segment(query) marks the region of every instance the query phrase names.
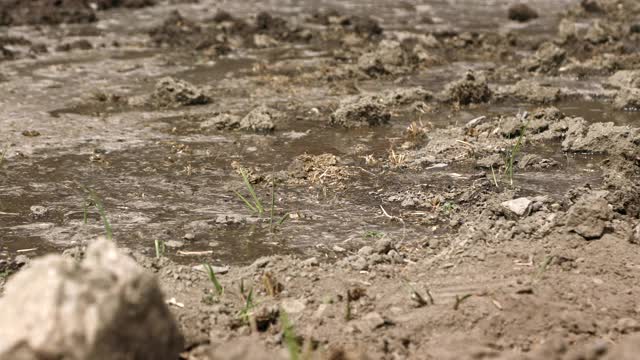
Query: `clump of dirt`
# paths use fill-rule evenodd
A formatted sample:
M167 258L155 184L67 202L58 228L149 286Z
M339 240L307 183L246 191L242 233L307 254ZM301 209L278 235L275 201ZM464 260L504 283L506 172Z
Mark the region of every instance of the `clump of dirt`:
M445 101L460 105L465 105L483 103L490 101L493 93L489 87L486 78L477 74L472 71L468 71L463 79L455 81L447 85L444 95Z
M159 80L156 84L155 89L149 100L154 105L160 107L175 107L193 105L201 105L209 103L211 100L210 96L202 89L182 80L176 79L172 77L166 77Z
M549 73L556 72L566 59L566 51L551 42L546 42L541 45L532 58L525 59L523 60L524 68L528 71L532 72Z
M330 124L338 125L343 127L350 128L368 126L378 126L389 122L391 115L385 107L380 102L377 97L360 97L348 99L342 102L336 110L331 115L330 120Z
M587 196L582 198L571 207L567 212L566 225L567 229L580 235L588 240L598 239L604 234L605 230L609 226L608 222L613 218L613 213L610 208L608 203L605 199L594 196Z
M614 101L614 107L620 110L631 111L640 111L640 89L636 88L624 88L619 91L616 95Z
M369 76L374 77L383 75L405 73L411 71L411 69L418 65L419 61L418 57L408 46L404 45L399 42L390 40L383 40L372 50L363 54L358 58L357 63L358 69Z
M57 46L55 50L58 51L63 52L77 50L88 50L93 49L93 45L87 40L83 39L82 40L78 40L71 42L64 43Z
M217 113L213 115L208 117L201 122L200 127L201 129L206 130L214 129L221 130L231 130L236 129L240 127L240 122L241 118L239 116L227 113Z
M497 91L496 97L512 97L518 100L526 101L537 104L549 104L557 102L561 100L563 96L562 90L554 86L537 81L533 79L524 79L512 85L507 85L500 87Z
M616 154L625 154L634 155L638 152L640 144L640 129L626 126L617 126L613 123L595 123L590 125L582 125L567 133L566 137L562 144L565 151Z
M510 20L521 22L526 22L538 18L538 13L528 5L524 3L518 3L511 5L508 9L508 13L507 15Z
M99 10L103 10L120 7L129 8L139 8L156 5L156 0L99 0L95 3Z
M318 155L303 154L297 157L292 161L287 170L291 183L298 184L315 184L319 183L326 184L335 184L345 180L353 175L346 167L340 164L340 160L337 156L327 153Z
M36 24L50 24L52 25L64 23L86 23L93 22L97 20L96 14L90 6L88 0L32 0L28 1L18 0L5 0L0 3L0 26Z
M239 128L243 130L247 130L264 133L273 131L276 128L275 123L282 115L280 112L263 105L255 108L240 120L239 124Z
M621 88L640 88L640 71L636 70L620 70L608 78L607 83L608 84L614 87Z

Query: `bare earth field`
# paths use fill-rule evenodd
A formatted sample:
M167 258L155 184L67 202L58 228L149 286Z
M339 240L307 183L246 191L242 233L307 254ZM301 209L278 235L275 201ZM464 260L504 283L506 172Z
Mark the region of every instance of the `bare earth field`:
M640 2L633 0L535 0L522 5L510 0L311 1L121 0L0 0L0 359L574 359L639 359L640 347Z

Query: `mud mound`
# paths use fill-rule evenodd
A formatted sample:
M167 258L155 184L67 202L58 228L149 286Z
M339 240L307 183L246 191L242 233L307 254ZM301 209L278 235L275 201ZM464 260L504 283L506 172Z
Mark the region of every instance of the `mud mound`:
M410 71L417 65L419 60L417 55L411 49L397 41L389 40L383 40L378 44L376 48L363 54L358 58L357 63L359 70L372 77L383 75L405 73Z
M361 97L344 101L339 107L331 116L330 123L348 128L367 126L378 126L389 122L390 118L390 114L380 102L375 97Z
M492 91L489 89L487 81L484 77L478 75L469 70L463 79L450 83L446 88L444 97L447 102L463 105L482 103L488 102L492 96Z
M567 54L565 50L550 42L546 42L536 52L532 58L526 59L523 62L524 66L527 71L545 73L555 72L564 62Z
M166 77L159 80L156 85L154 93L151 95L150 102L154 105L160 107L173 107L193 105L200 105L209 103L211 99L203 90L185 81L170 77Z
M529 6L523 3L519 3L513 5L508 8L508 13L507 15L510 20L521 22L526 22L538 18L538 13L533 9Z
M27 1L19 0L3 0L0 4L0 25L10 26L15 25L49 24L52 25L64 23L88 23L97 20L95 13L87 0L31 0Z
M139 8L156 5L156 0L98 0L96 3L98 9L103 10L107 9L120 7L129 8Z
M266 106L259 106L247 114L239 123L239 128L243 130L248 130L256 132L272 132L275 128L275 122L281 115L279 112Z

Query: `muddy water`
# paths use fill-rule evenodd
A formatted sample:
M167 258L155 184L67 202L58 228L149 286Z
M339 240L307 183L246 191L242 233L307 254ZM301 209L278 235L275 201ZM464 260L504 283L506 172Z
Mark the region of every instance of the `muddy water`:
M205 256L221 263L247 262L266 254L297 252L324 257L335 256L334 245L344 248L375 233L400 239L425 237L443 228L394 222L382 213L380 206L396 217L408 212L434 214L434 208L408 210L385 202L383 194L427 183L469 185L479 172L472 167L405 170L391 176L384 168L367 166L363 156L353 154L355 146L364 146L373 158L386 158L391 147L414 118L396 116L391 125L379 129L343 130L328 127L307 114L287 119L275 134L267 136L232 133L201 134L181 112L91 105L81 101L96 92L110 90L133 95L149 93L156 79L170 74L197 84L236 83L237 93L221 93L213 105L188 110L197 114L219 109L247 111L255 102L277 101L280 94L257 95L254 100L251 88L243 89L244 80L252 77L255 64L292 60L299 63L324 57L322 49L292 48L244 51L224 59L184 60L184 55L168 50L149 49L140 45L142 24L155 23L174 8L193 18L207 17L200 11L210 5L204 0L200 4L150 8L129 12L107 12L98 27L105 32L105 42L123 36L124 49L101 48L81 53L55 53L48 56L2 64L2 71L12 78L1 85L0 140L10 145L0 176L0 253L9 254L34 247L37 254L80 244L104 231L99 214L91 207L85 225L83 209L86 197L81 186L91 187L102 199L116 238L121 244L153 254L154 240L173 242L168 255L191 262ZM305 153L338 155L343 165L357 174L344 190L320 185L309 187L279 185L276 190L276 215L292 215L274 231L268 219L253 216L233 192L244 189L240 177L228 166L232 160L249 167L260 167L264 173L285 171L295 157ZM408 7L390 2L321 2L321 6L342 8L353 13L374 13L388 30L406 30L455 25L459 30L496 30L509 1L476 2L470 1L431 1ZM561 194L577 183L599 181L599 174L589 169L598 160L587 156L564 156L553 150L552 155L563 165L555 172L515 174L518 184L532 193ZM447 64L420 77L409 77L404 85L421 85L436 92L467 67L485 68L491 64ZM493 108L481 108L424 118L438 127L461 124L477 116L521 110L517 104ZM612 117L618 123L633 121L633 115L618 115L601 108L566 102L561 109L595 122ZM501 28L548 35L558 19L545 16L527 26L509 23ZM283 14L306 11L319 5L297 1L259 4L266 9L275 8ZM340 100L325 89L311 87L302 95L310 103L326 104ZM365 92L373 93L395 87L393 82L366 81L357 85ZM259 9L235 1L229 10L237 14L252 13ZM540 5L555 9L564 7L569 1L539 1ZM42 205L49 211L41 217L34 217L29 208ZM262 185L257 188L264 203L268 203L270 189ZM19 134L24 130L38 130L42 135L31 139ZM31 29L11 29L14 34L29 33ZM202 251L206 255L179 255ZM237 224L224 218L239 219Z

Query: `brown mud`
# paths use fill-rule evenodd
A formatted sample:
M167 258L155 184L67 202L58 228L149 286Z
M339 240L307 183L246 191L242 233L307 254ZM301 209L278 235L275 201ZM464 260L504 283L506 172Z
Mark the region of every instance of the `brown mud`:
M311 2L125 1L6 1L0 2L0 160L0 288L33 257L55 252L80 258L87 245L106 232L104 218L108 219L116 243L157 276L186 341L182 359L289 358L281 314L287 313L302 347L316 359L632 359L639 342L640 212L640 56L640 5L633 0L529 1L526 5L508 1ZM201 264L213 265L226 292L217 295ZM254 189L264 211L258 208L249 188Z

